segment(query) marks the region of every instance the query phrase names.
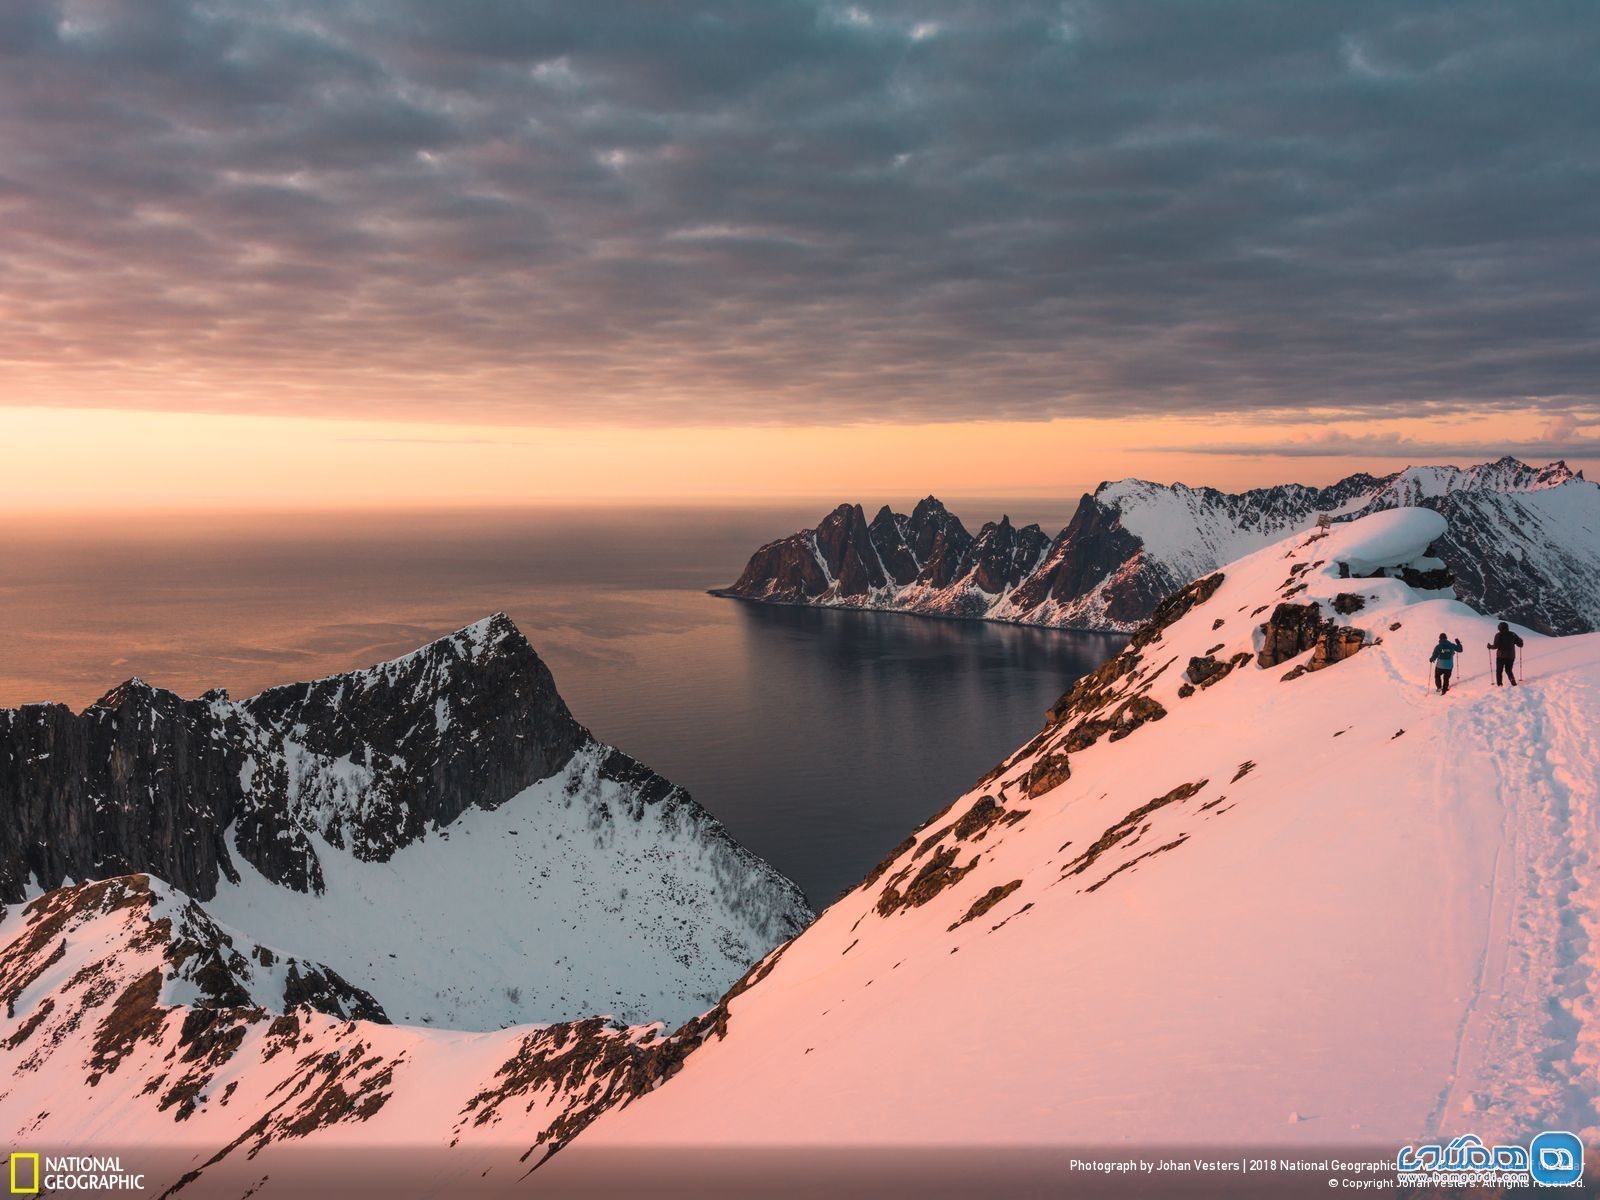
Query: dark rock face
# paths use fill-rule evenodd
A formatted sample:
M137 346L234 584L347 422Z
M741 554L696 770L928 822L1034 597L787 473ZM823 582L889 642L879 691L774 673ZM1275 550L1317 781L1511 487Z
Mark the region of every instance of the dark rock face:
M1264 640L1258 655L1258 663L1263 668L1271 667L1295 657L1316 645L1322 633L1324 622L1320 614L1320 605L1316 603L1301 605L1286 602L1278 604L1269 620L1261 626Z
M1440 508L1451 524L1431 552L1447 565L1456 595L1478 609L1546 634L1563 635L1600 629L1592 611L1593 568L1575 548L1543 534L1543 518L1517 495L1496 495L1457 491Z
M1366 645L1365 631L1349 626L1341 626L1321 616L1319 603L1300 605L1280 602L1268 621L1261 626L1263 642L1257 661L1262 668L1278 665L1308 650L1314 651L1307 662L1298 666L1284 677L1287 681L1308 672L1320 670L1352 656Z
M301 787L300 808L315 804L335 810L319 830L332 845L349 848L362 860L383 861L431 827L450 823L470 806L494 809L534 782L557 773L590 738L557 693L551 673L509 618L499 614L475 627L471 638L456 634L392 664L306 684L274 688L240 706L276 739L291 740L322 760L349 762L371 775L362 809L388 810L369 820L339 807L339 781L316 777Z
M983 616L995 597L1009 592L1037 566L1047 547L1047 537L1036 524L1015 528L1007 517L984 526L975 538L941 502L930 496L919 502L908 518L884 506L869 523L859 505L840 505L817 525L759 549L734 585L715 594L783 603L819 603L893 608L895 591L907 588L928 599L918 610L954 616Z
M818 526L814 535L817 548L831 577L836 580L839 594L843 596L864 596L872 589L884 587L887 579L877 554L861 505L841 505Z
M930 496L918 502L906 524L906 545L919 564L919 574L926 582L936 577L953 578L956 564L948 561L952 557L960 558L972 540L959 519L934 497ZM924 574L928 564L935 564L932 576Z
M1354 627L1330 625L1324 628L1307 666L1307 670L1315 671L1349 658L1362 649L1366 643L1364 631Z
M1251 661L1254 656L1251 652L1238 652L1226 661L1221 661L1210 655L1191 657L1185 676L1187 683L1180 688L1179 695L1184 698L1193 694L1195 688L1207 689L1220 682L1237 669Z
M728 594L783 603L803 603L824 593L830 585L809 538L808 531L762 546L751 558L739 580L727 590Z
M1017 585L1025 572L1037 562L1045 546L1044 534L1038 525L1031 525L1018 529L1012 526L1007 516L997 524L992 523L984 525L969 552L968 573L973 583L984 592L997 595Z
M1142 541L1120 525L1120 514L1091 495L1084 495L1070 523L1054 541L1044 561L1020 586L1013 601L1019 609L1032 610L1050 600L1067 603L1086 595L1105 583L1142 549ZM1121 622L1138 622L1148 618L1157 602L1187 580L1156 579L1147 575L1113 587L1108 615Z
M1407 586L1420 590L1446 590L1454 584L1454 573L1447 567L1422 570L1407 566L1402 568L1399 572L1400 577Z
M451 822L470 805L492 808L562 768L590 737L565 708L547 668L508 618L500 614L392 663L315 682L276 688L237 704L215 695L195 701L131 680L77 715L59 704L0 711L0 898L18 902L30 880L49 890L66 881L148 872L202 901L215 895L219 874L237 879L234 851L272 881L300 891L321 890L321 873L307 829L367 860L383 861L431 827ZM222 835L233 827L232 848Z
M949 522L939 527L933 536L928 555L924 560L916 582L926 587L940 589L948 587L960 576L973 540L958 520L952 517Z
M915 582L921 566L906 541L909 519L894 514L886 504L880 510L868 528L880 564L887 575L897 586L905 586Z
M76 716L63 705L32 705L0 712L0 839L0 898L9 903L21 900L30 878L49 890L67 878L92 879L147 872L168 880L207 881L207 895L213 894L219 870L233 871L221 833L234 816L249 809L239 778L251 740L244 718L131 680ZM263 866L278 876L292 876L304 867L288 843ZM273 842L283 823L261 818L259 844Z

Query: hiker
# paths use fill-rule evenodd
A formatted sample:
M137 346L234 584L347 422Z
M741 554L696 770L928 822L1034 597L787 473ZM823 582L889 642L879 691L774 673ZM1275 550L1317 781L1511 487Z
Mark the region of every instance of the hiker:
M1430 662L1435 663L1434 683L1438 692L1442 695L1448 692L1453 671L1455 655L1464 652L1464 645L1458 640L1452 641L1442 631L1430 657Z
M1495 652L1495 686L1502 686L1502 677L1508 678L1511 686L1518 686L1514 673L1516 650L1524 645L1522 638L1510 630L1507 621L1500 621L1496 635L1487 648Z

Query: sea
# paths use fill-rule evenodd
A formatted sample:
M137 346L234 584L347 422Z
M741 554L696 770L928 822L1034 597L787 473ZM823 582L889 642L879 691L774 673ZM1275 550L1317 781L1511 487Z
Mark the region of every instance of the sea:
M191 696L220 685L239 698L274 684L308 679L382 661L497 610L509 613L553 670L559 690L580 722L687 789L739 839L796 881L819 910L856 882L893 846L1039 729L1048 704L1124 644L1118 636L892 614L769 606L710 596L706 589L731 583L757 545L818 521L826 505L760 507L617 507L359 512L320 511L12 516L0 530L0 707L55 700L80 709L132 675ZM1068 518L1063 506L1035 500L959 507L970 528L1007 510L1017 523L1038 519L1052 535Z

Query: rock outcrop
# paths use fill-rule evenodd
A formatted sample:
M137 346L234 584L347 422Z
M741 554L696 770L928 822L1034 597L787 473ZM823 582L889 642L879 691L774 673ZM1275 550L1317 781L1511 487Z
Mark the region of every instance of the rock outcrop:
M1366 644L1365 631L1322 617L1320 603L1299 605L1285 602L1278 605L1269 620L1261 626L1261 647L1257 654L1258 665L1263 669L1280 664L1311 650L1311 658L1283 677L1287 680L1333 665L1358 653Z
M1313 603L1301 605L1285 602L1277 605L1268 621L1261 626L1262 641L1257 657L1258 665L1264 669L1280 664L1309 650L1319 642L1326 624L1321 615L1320 604Z

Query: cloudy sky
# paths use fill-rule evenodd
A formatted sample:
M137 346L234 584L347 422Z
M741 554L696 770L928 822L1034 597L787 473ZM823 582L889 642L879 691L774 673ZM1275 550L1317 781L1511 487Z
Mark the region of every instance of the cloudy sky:
M1349 468L1510 452L1600 462L1600 12L1589 1L1032 3L582 0L8 0L0 5L0 406L0 497L13 503L133 487L148 499L251 497L290 484L340 498L542 498L597 489L635 495L804 493L852 487L1036 492L1128 473L1224 484L1331 477Z

